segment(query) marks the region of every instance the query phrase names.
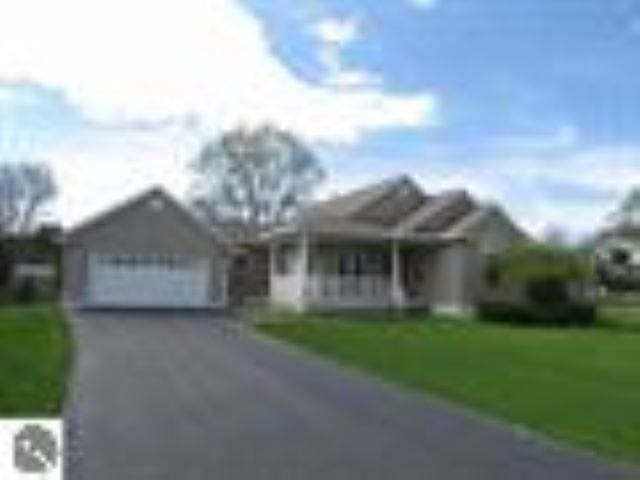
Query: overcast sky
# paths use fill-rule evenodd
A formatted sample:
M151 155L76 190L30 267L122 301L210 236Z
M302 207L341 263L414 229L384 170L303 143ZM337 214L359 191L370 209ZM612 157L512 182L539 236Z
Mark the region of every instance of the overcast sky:
M500 201L525 228L539 232L557 224L578 235L596 228L629 187L640 182L640 2L634 0L7 0L0 2L0 161L36 159L51 163L62 191L51 214L69 225L151 184L160 183L182 197L189 185L187 165L204 139L239 123L257 124L268 120L294 130L314 146L331 174L322 192L325 196L361 183L400 173L413 174L427 189L466 188L487 200Z

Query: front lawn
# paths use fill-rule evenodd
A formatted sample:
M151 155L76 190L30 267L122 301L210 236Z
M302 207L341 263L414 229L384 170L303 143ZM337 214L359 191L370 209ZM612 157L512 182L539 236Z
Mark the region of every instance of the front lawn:
M57 307L49 305L29 307L0 307L0 417L31 416L52 416L60 413L66 390L67 376L70 363L70 341L66 324L62 311Z
M369 322L350 319L333 320L316 318L308 321L268 323L257 326L261 331L378 375L386 379L446 398L498 417L541 431L552 437L586 447L607 455L640 464L640 333L607 329L540 329L512 328L473 322L460 322L429 319L424 320Z
M622 330L635 331L640 333L640 307L637 303L633 304L627 304L621 303L619 304L611 303L609 304L604 304L600 306L600 322L603 326L607 326Z

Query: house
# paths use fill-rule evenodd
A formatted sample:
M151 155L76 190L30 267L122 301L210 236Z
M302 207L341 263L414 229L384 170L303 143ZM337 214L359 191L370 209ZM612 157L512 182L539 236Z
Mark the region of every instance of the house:
M60 257L60 241L61 229L54 225L43 225L34 232L6 235L0 239L0 279L0 290L4 289L15 294L19 292L31 291L35 295L42 295L48 297L53 297L57 294Z
M63 264L63 296L66 303L79 307L192 308L224 307L227 303L227 274L231 249L213 232L201 224L163 190L154 188L71 230L64 238Z
M451 191L434 195L426 194L410 177L402 176L360 189L315 205L308 209L297 222L278 230L271 235L270 300L272 304L297 310L359 308L429 308L436 312L450 314L469 314L486 288L484 262L490 256L504 251L527 237L499 207L481 204L464 191Z
M36 284L52 284L55 282L56 272L56 268L53 263L42 261L19 261L13 266L12 280L15 284L19 284L23 282L32 282Z
M430 308L441 313L470 313L485 288L483 263L487 257L505 250L526 236L499 207L481 204L464 191L451 191L433 195L427 194L411 179L405 176L387 180L311 206L295 221L259 238L226 241L196 220L181 205L160 189L151 190L70 231L64 240L64 299L71 304L86 307L133 307L178 308L222 307L231 302L240 304L248 298L261 298L275 306L299 310L315 309Z
M592 246L597 267L600 282L605 286L615 290L640 290L640 222L634 221L622 221L614 224L604 229L596 236Z

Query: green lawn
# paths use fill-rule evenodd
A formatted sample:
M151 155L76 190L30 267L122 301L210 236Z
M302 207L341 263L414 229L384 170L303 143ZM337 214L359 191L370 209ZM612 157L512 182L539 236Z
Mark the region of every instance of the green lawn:
M58 307L48 305L28 307L0 307L0 417L29 416L45 416L56 415L60 412L66 391L67 374L69 369L71 344L63 314Z
M640 464L640 332L604 328L580 330L510 328L480 323L431 320L366 322L346 319L336 320L317 318L309 321L268 323L257 326L261 331L421 391L429 392L512 422L530 427L553 437L592 449L606 455Z
M600 307L600 323L604 326L613 327L620 330L624 329L624 330L640 332L640 306L637 304L631 304L627 305L623 304L605 304Z

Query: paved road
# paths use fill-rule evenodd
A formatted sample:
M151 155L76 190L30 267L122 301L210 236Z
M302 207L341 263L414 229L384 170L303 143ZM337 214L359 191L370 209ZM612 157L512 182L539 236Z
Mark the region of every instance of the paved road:
M71 405L68 414L71 430L70 480L251 480L432 479L436 480L501 479L581 480L631 478L632 474L603 465L590 456L558 448L456 409L423 399L363 375L341 370L333 365L230 326L229 322L187 315L78 314L75 319L79 351Z

